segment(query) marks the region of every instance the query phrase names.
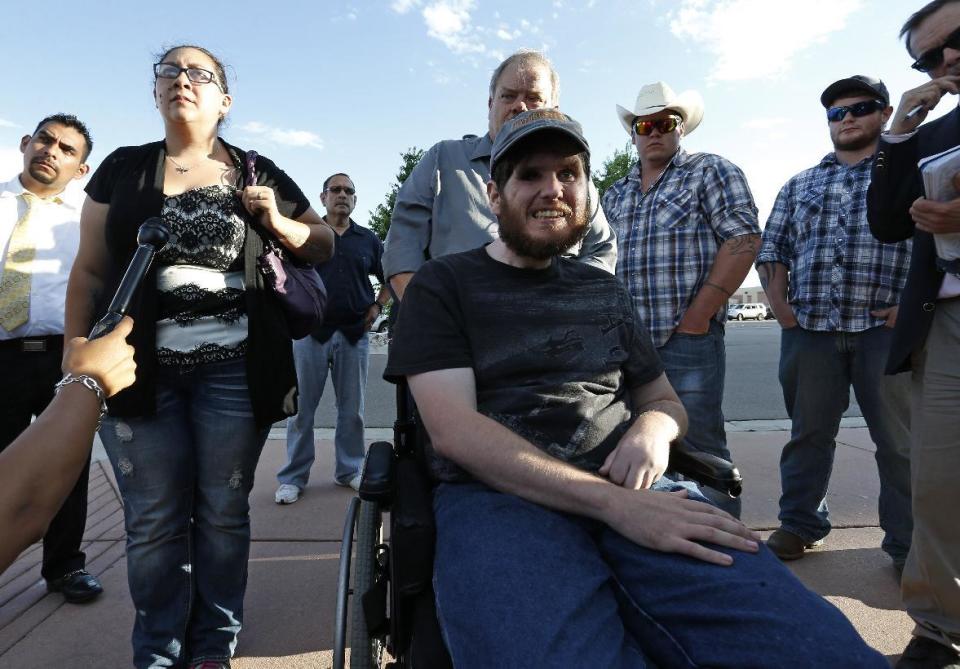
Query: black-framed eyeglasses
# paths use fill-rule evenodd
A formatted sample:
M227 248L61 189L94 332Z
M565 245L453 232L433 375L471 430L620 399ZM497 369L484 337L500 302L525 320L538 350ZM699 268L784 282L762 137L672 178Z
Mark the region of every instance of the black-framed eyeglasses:
M154 65L154 73L156 78L175 79L182 73L186 73L188 80L198 84L215 83L222 91L223 89L213 72L202 68L192 67L183 68L171 63L160 62Z
M868 100L845 106L841 106L831 107L825 111L829 122L839 122L843 120L849 111L855 117L863 117L885 108L886 104L879 100Z
M645 120L635 119L633 127L637 135L644 136L651 134L654 129L658 130L662 134L667 134L673 132L679 126L681 119L675 116L668 117L654 120Z
M940 66L944 62L943 50L948 47L956 50L960 50L960 28L958 28L947 37L940 45L925 52L920 55L911 66L918 71L926 73Z
M326 192L330 192L338 194L342 192L350 196L354 196L356 192L354 188L343 186L333 186L325 189Z

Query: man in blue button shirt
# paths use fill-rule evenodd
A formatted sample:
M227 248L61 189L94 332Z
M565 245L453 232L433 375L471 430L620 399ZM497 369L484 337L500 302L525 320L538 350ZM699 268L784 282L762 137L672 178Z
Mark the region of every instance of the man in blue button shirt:
M866 196L881 130L892 112L886 87L879 79L857 75L832 83L821 96L834 149L819 164L792 177L780 192L764 231L757 263L760 279L782 330L780 377L786 408L792 420L791 438L781 454L780 528L768 538L768 545L782 560L800 559L806 549L820 544L830 530L826 496L841 416L848 407L851 384L874 442L880 479L879 518L885 535L881 546L901 572L910 546L912 528L910 486L908 386L904 378L883 375L909 259L909 242L884 246L872 237L867 220Z
M322 396L328 372L332 370L332 380L337 399L336 452L335 483L358 489L364 456L364 396L368 367L368 330L390 299L381 268L382 244L373 232L356 224L350 217L357 203L355 186L348 175L338 172L325 181L321 201L326 209L325 222L336 232L334 256L317 267L328 291L328 303L324 321L309 337L293 342L299 389L299 413L287 420L287 463L278 473L279 486L274 497L277 504L291 504L297 501L306 486L315 456L313 433L315 412ZM370 275L376 276L381 286L375 299Z

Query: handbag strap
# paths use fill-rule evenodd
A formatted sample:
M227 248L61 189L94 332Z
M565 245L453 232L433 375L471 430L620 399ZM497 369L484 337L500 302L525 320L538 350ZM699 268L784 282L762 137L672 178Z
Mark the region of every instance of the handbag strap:
M248 150L245 155L245 170L244 183L245 187L255 186L257 181L255 165L259 154L254 150ZM282 255L283 253L280 246L271 235L268 233L264 235L264 245L266 249L271 250Z
M245 187L255 186L257 177L256 174L255 165L258 155L258 153L254 150L250 150L246 152L245 159L245 166L246 170L245 179Z

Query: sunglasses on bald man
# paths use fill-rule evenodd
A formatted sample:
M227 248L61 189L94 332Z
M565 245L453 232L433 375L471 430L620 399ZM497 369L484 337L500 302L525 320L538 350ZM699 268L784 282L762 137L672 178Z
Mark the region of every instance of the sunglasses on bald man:
M647 120L635 119L633 125L634 132L638 135L643 136L649 135L655 129L662 134L667 134L673 132L681 124L681 118L674 116L670 116L665 118L653 120Z
M869 100L860 102L846 106L841 106L831 107L825 111L829 122L839 122L843 120L849 111L855 117L863 117L873 113L884 109L886 105L881 100Z

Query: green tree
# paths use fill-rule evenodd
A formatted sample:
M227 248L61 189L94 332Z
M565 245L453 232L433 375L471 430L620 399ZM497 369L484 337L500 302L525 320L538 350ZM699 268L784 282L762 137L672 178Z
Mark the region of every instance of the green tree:
M411 147L401 153L402 164L395 181L391 186L384 203L380 204L371 212L369 221L370 227L381 240L385 239L390 225L390 221L399 189L423 155L424 151L415 147Z
M611 157L607 158L600 169L595 171L593 175L593 181L600 195L616 181L626 176L638 160L636 153L632 144L628 141L622 149L616 149Z

